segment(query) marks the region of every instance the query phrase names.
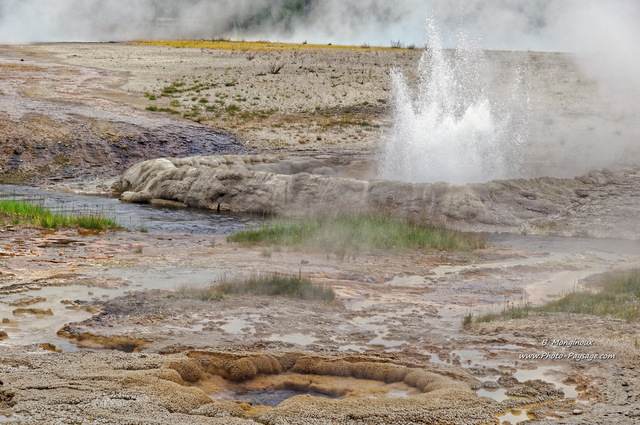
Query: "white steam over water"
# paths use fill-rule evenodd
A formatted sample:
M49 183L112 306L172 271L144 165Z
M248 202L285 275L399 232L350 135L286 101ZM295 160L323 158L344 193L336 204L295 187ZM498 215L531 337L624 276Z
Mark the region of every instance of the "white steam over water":
M413 182L427 182L444 181L454 183L482 182L494 179L511 178L517 175L520 160L519 151L523 139L525 124L524 115L518 112L526 109L526 98L520 94L522 90L518 82L514 81L510 97L499 103L490 101L485 92L486 88L483 52L462 34L459 39L464 41L457 49L449 51L444 49L442 39L434 21L430 19L427 23L427 46L419 63L419 85L413 91L403 74L395 70L391 72L394 102L394 125L391 133L386 139L380 160L381 178Z

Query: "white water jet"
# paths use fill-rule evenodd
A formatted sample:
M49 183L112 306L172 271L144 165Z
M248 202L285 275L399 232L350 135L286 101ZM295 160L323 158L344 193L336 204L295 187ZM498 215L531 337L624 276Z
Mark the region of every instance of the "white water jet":
M520 113L524 109L519 83L514 84L505 100L500 102L491 101L486 92L487 88L484 53L473 45L463 34L459 34L460 46L450 50L444 49L442 39L433 19L427 21L427 47L422 55L418 67L419 83L414 95L403 73L392 69L391 75L394 103L394 124L384 146L380 160L380 178L413 182L429 182L444 181L452 183L484 182L489 180L516 177L519 163L519 149L523 136L524 121Z

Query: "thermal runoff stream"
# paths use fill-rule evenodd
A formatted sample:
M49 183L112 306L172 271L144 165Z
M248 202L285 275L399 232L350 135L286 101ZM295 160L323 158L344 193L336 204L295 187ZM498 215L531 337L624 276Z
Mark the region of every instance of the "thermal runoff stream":
M413 89L404 74L396 70L391 70L391 76L394 104L394 125L384 145L380 162L381 178L417 183L443 181L454 183L486 182L490 180L517 177L520 160L520 150L525 134L525 121L526 100L516 75L508 93L503 99L495 100L487 91L484 53L463 34L458 34L460 47L445 50L442 37L434 21L427 20L427 46L418 64L418 85Z

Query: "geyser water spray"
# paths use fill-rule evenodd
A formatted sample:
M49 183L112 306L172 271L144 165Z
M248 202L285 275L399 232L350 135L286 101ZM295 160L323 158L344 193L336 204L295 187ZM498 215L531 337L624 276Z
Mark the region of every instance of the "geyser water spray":
M442 181L454 183L484 182L489 180L515 177L518 171L520 146L524 136L523 101L519 83L514 82L507 92L507 97L499 101L491 100L487 92L484 52L474 46L463 34L459 35L461 41L459 47L452 49L444 49L442 39L434 21L430 18L427 22L427 45L418 65L418 87L412 91L405 76L397 70L391 70L391 76L394 104L394 124L381 152L380 165L380 178L413 182L431 182Z

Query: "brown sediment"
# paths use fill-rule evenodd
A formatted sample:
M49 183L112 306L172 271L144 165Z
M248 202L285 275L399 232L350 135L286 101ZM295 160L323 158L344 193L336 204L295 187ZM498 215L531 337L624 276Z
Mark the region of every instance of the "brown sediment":
M33 369L33 365L28 361L23 359L11 357L0 357L0 365L7 366L14 368L22 368Z
M4 64L0 64L0 68L11 69L17 71L36 71L40 72L47 71L43 68L38 66L30 65L18 64L14 64L2 63Z
M38 346L44 350L54 352L61 352L62 350L61 348L53 344L49 343L42 343Z
M18 308L13 310L13 315L15 316L27 314L36 315L54 315L51 309L26 308Z
M372 380L388 383L402 382L423 392L432 391L451 386L469 389L476 380L463 373L449 370L443 373L437 373L425 368L412 362L404 362L390 359L364 355L324 356L293 352L267 354L259 353L230 353L224 352L190 351L186 355L198 362L171 364L170 367L179 371L185 381L194 382L201 378L205 372L237 383L253 379L259 375L277 375L283 373L289 373L343 377Z
M132 338L124 336L102 336L86 332L77 334L71 326L66 326L57 332L58 336L66 338L75 343L84 346L111 349L127 352L137 352L149 341L139 338Z
M294 373L300 375L320 375L336 377L344 377L379 381L385 383L391 383L402 382L423 392L433 391L446 387L457 387L469 389L471 384L474 380L461 374L452 374L460 380L455 381L450 377L411 365L397 364L388 359L381 359L368 356L315 356L302 353L268 354L242 354L212 353L197 351L187 353L187 355L198 360L202 367L198 368L193 364L189 366L198 370L197 376L201 376L203 372L218 375L233 382L242 382L250 380L260 375L277 375L283 373Z
M11 306L22 307L46 301L46 298L40 297L24 297L12 302L7 303Z
M205 371L202 366L197 360L193 359L186 360L174 361L167 364L167 367L176 371L180 375L181 380L192 383L197 382L205 378Z
M253 378L260 374L277 374L290 368L295 362L292 364L290 358L300 356L300 354L288 354L284 355L280 358L267 354L249 354L213 353L198 351L192 351L187 354L189 357L197 359L204 371L211 374L220 376L233 382L242 382Z
M328 320L335 315L348 318L369 316L385 312L401 318L398 304L383 303L376 309L374 303L364 311L347 311L323 306L324 322L290 330L324 338L322 344L293 348L296 352L277 352L287 346L264 342L272 328L261 329L256 318L256 340L263 339L253 346L240 344L250 339L251 330L220 343L220 338L205 333L215 331L224 336L218 328L227 319L245 311L267 313L271 325L281 326L276 315L283 310L292 312L283 322L290 326L294 316L301 323L304 314L315 317L313 305L245 298L216 303L198 303L191 301L183 305L162 293L147 292L118 299L122 309L104 308L114 314L93 322L93 327L81 324L74 334L100 334L110 329L133 338L143 332L152 340L142 353L131 355L130 359L122 363L122 353L111 352L118 365L113 380L129 379L126 396L133 392L140 395L138 404L127 398L132 418L154 405L170 406L177 411L189 410L189 423L198 423L200 417L225 425L237 420L292 424L339 423L355 424L404 422L411 423L448 423L464 423L469 414L471 424L496 422L492 414L549 399L553 394L540 391L506 405L475 396L472 378L461 369L429 364L426 358L411 357L411 347L398 354L332 355L328 337L321 334L323 329L332 337L336 335L334 322ZM340 265L340 285L346 285L340 293L365 287L378 296L391 293L398 298L401 291L417 292L410 282L383 285L378 280L372 283L358 277L365 274L379 273L384 266L389 273L401 274L400 264L415 273L425 266L424 275L430 269L425 265L428 257L395 256L391 266L379 265L388 258L380 256L357 267L356 261ZM292 397L274 408L210 400L205 394L214 394L235 385L257 391L275 389L317 393L333 397L346 397L340 400L320 400L316 397L304 395ZM171 330L171 341L188 345L219 344L223 353L192 349L187 357L174 350L172 355L158 356L152 353L160 347L157 329L165 329L165 324L183 327L188 330ZM172 261L184 268L194 251L177 252L176 246L184 247L181 237L173 235L172 243L150 239L153 235L135 235L135 244L148 238L154 242L145 252L146 256L169 252L173 254ZM225 263L251 265L250 260L255 258L255 267L265 267L258 250L225 250L221 242L215 249ZM293 268L303 259L311 259L310 271L327 280L337 273L314 265L318 259L309 255L285 252L281 263ZM515 336L493 329L506 323L477 324L466 332L477 332L476 327L487 326L487 338L474 336L466 345L480 344L481 339L489 341L513 341ZM409 400L391 398L374 391L386 385L408 386L412 384ZM423 345L433 353L450 351L438 333L429 331ZM528 350L534 349L533 339L551 318L541 318L531 330L517 329L532 336L516 340ZM188 409L178 404L166 404L170 393L180 393L187 387ZM470 275L453 273L441 278L434 274L433 279L453 285L468 279ZM106 353L80 351L87 363L97 364L107 358ZM48 370L60 371L64 366L52 365L60 359L69 359L70 352L44 356L55 359ZM200 244L199 248L210 267L212 263L211 246ZM209 318L200 331L187 329L198 323L194 318ZM415 335L389 334L390 338L420 341ZM42 400L34 395L21 395L24 405ZM403 325L410 325L424 312L408 314ZM433 285L425 282L430 297L439 293ZM513 274L521 277L529 271L516 267ZM345 341L355 341L356 333L345 333ZM460 259L446 257L449 264L461 264ZM415 327L420 336L426 334L424 325ZM241 306L241 310L229 310L225 303ZM356 400L358 392L361 397L377 396L378 400L362 399ZM132 246L117 242L125 247L122 252L129 253ZM178 339L182 332L190 333L190 338ZM96 397L89 393L78 394L73 397ZM314 419L307 411L319 411ZM117 419L108 416L112 423L119 423ZM153 361L145 360L142 356L153 357ZM100 382L106 389L111 383ZM192 400L207 401L199 405ZM540 405L532 410L546 409ZM58 396L51 390L52 399ZM51 402L49 409L56 410Z
M10 391L2 390L0 390L0 407L1 407L5 408L14 406L16 404L13 399L15 395L15 393Z

